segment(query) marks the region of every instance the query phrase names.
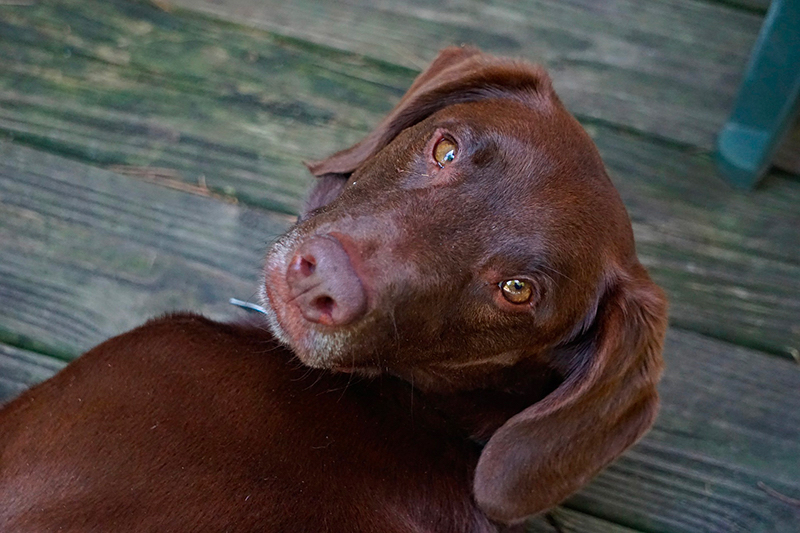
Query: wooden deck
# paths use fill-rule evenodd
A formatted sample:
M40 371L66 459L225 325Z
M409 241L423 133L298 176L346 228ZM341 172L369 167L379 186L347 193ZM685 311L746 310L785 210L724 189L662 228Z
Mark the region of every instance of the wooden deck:
M564 532L676 532L798 533L800 522L800 179L775 171L752 193L735 192L716 176L712 156L714 137L726 117L764 13L764 0L561 0L420 2L379 0L152 0L0 0L0 401L45 378L92 345L169 309L194 309L220 319L239 315L227 298L254 298L263 254L271 240L290 224L310 179L300 161L325 155L362 137L403 93L417 72L446 44L472 43L497 54L521 56L547 65L561 96L595 139L633 220L640 257L672 299L661 415L648 437L552 514ZM554 532L544 519L534 519L529 531Z

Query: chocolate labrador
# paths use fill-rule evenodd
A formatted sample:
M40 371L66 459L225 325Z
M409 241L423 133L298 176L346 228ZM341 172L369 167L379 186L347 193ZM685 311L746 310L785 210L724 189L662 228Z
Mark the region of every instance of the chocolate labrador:
M445 49L375 130L357 145L307 166L318 179L299 222L271 248L267 257L262 295L267 321L223 325L189 313L162 317L95 347L50 380L22 394L0 411L0 530L11 532L73 531L400 532L492 532L505 530L567 498L642 436L656 417L666 301L637 259L630 222L592 141L555 95L546 72L527 63L491 57L468 47Z

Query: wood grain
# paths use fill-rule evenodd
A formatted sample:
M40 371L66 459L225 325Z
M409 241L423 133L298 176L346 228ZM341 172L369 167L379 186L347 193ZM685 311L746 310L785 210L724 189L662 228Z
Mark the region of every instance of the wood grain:
M800 175L800 116L798 116L793 123L786 134L775 156L774 163L776 166L795 175Z
M0 405L8 401L27 388L48 378L65 366L65 362L48 356L20 349L0 343Z
M0 338L15 345L73 357L106 338L136 326L148 318L173 310L192 309L221 319L235 316L241 312L227 303L229 298L249 299L256 295L262 258L269 243L289 225L290 218L158 186L12 144L0 142L0 268Z
M585 513L564 507L559 507L550 511L550 519L544 516L538 516L527 521L525 529L525 533L640 533L640 531L613 523Z
M800 259L800 209L800 182L788 177L769 176L760 190L748 193L734 190L716 177L713 159L625 134L600 133L589 126L632 219L640 258L658 283L666 289L671 301L670 317L673 324L737 343L797 359L800 352Z
M169 14L154 7L115 0L101 3L64 0L55 7L45 4L9 11L0 47L0 131L20 142L146 179L158 177L161 184L188 185L250 205L295 213L309 180L301 160L323 156L358 140L390 108L413 78L412 70L193 16ZM672 322L686 328L794 358L800 348L800 236L798 232L800 188L795 180L773 176L752 196L731 190L715 174L712 158L702 152L589 120L585 123L598 145L631 213L642 257L672 299Z
M523 2L467 0L437 3L385 0L294 1L210 0L175 0L170 3L292 37L419 70L431 60L438 49L448 45L473 44L496 54L521 56L548 66L558 91L569 108L578 115L620 124L658 136L710 149L732 105L738 83L761 24L762 14L720 3L679 0L573 0L563 3L544 0Z
M413 78L410 70L393 68L361 69L363 61L351 55L331 53L254 31L194 18L178 18L149 5L116 0L110 2L65 0L54 5L45 3L22 7L0 7L0 130L13 139L96 164L173 169L175 178L192 184L205 183L211 190L284 212L295 212L305 184L301 161L335 151L339 142L355 141L370 126L377 112L385 112Z
M771 0L712 0L724 4L725 4L751 10L758 13L766 13L770 5Z

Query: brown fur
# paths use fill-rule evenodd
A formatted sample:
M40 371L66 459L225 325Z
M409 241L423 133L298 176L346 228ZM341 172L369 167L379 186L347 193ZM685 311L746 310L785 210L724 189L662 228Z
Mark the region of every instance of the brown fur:
M47 382L22 395L0 411L0 531L260 531L401 532L496 531L561 502L643 435L655 419L666 313L665 299L636 258L630 221L591 140L558 100L543 69L491 57L469 48L449 48L418 78L397 106L361 143L308 167L319 178L300 221L268 254L263 295L274 337L261 325L223 325L192 315L167 316L99 345ZM334 267L314 274L349 313L322 317L303 300L309 292L287 273L315 250L330 255ZM511 304L502 297L499 282L525 278L534 288L530 303ZM440 168L430 154L442 135L458 142L455 161Z

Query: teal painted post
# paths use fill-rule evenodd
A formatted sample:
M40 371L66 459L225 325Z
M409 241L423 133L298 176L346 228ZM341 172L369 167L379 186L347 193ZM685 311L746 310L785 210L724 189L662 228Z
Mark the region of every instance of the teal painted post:
M737 187L750 189L754 187L767 171L779 144L800 108L800 0L773 0L751 55L731 116L721 131L717 143L719 169L726 178Z

